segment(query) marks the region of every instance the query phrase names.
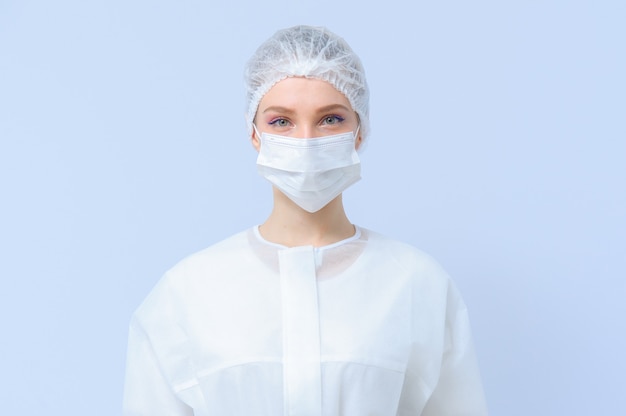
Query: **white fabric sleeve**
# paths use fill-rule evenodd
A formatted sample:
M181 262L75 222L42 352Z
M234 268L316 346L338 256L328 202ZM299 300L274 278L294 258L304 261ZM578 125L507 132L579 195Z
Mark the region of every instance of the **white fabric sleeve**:
M177 397L163 375L148 337L138 321L134 317L130 326L127 357L126 372L123 406L123 416L193 416L194 411Z
M475 352L473 345L467 310L458 292L452 283L450 283L447 299L446 318L446 328L444 338L444 348L438 381L423 411L421 416L486 416L488 413Z

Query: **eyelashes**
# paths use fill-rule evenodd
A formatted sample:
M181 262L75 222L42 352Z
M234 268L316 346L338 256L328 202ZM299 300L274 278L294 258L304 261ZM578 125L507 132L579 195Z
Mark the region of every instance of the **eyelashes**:
M330 116L326 116L323 120L325 124L331 125L340 124L346 119L338 115L331 115Z
M273 126L280 127L287 127L291 124L290 123L287 119L283 118L276 118L268 122L268 124Z
M345 118L341 116L332 114L334 115L328 115L323 117L320 121L320 125L326 125L331 126L340 124L344 122ZM278 117L270 120L267 124L272 126L284 128L296 126L286 118L282 117Z

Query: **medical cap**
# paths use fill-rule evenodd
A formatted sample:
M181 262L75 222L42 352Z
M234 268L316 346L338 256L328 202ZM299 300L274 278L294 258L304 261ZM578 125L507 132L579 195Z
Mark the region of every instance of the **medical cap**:
M244 72L248 102L247 119L249 134L261 99L277 82L289 77L306 77L327 81L347 97L353 109L359 116L361 125L360 130L364 139L369 132L369 92L362 63L344 39L322 27L294 26L277 32L260 46L248 62Z

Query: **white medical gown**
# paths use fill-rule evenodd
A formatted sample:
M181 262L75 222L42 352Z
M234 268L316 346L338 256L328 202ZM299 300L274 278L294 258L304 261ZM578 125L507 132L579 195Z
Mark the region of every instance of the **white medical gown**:
M414 248L361 228L349 239L319 249L308 246L289 248L265 241L255 227L189 257L166 273L136 312L130 325L124 405L124 415L299 416L487 415L487 411L472 343L466 307L445 272L430 258Z

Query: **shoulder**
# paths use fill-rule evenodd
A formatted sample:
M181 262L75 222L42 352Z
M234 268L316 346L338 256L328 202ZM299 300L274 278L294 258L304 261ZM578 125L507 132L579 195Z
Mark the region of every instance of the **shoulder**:
M248 240L248 231L243 231L234 235L182 259L171 268L161 277L135 312L136 317L147 317L155 314L159 315L163 314L170 315L184 307L188 298L196 296L201 288L204 293L209 292L222 281L222 277L228 272L232 272L239 264L246 263L250 250Z
M453 280L444 269L432 256L409 244L389 238L377 233L368 231L371 247L383 257L396 264L399 270L403 270L408 279L406 281L410 289L414 313L414 319L413 323L416 333L430 332L435 328L443 334L444 331L454 327L456 331L467 332L469 327L467 321L467 308L462 296Z
M167 271L166 275L174 275L183 274L191 270L210 264L215 267L215 262L222 262L234 256L240 255L249 248L248 239L248 230L238 233L206 248L192 254L182 259Z
M416 302L423 305L445 305L463 308L463 301L452 278L435 258L410 244L390 238L376 232L364 230L368 236L369 253L373 261L380 264L386 264L385 269L391 272L385 277L389 279L392 274L405 281L410 287Z
M368 236L368 243L374 254L385 258L396 263L400 267L411 273L421 275L426 274L445 281L449 279L448 275L438 262L431 256L423 251L414 246L404 242L390 238L382 234L369 230L364 230Z

